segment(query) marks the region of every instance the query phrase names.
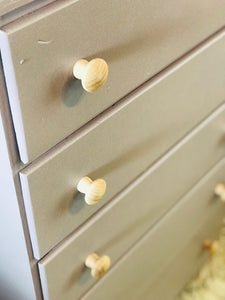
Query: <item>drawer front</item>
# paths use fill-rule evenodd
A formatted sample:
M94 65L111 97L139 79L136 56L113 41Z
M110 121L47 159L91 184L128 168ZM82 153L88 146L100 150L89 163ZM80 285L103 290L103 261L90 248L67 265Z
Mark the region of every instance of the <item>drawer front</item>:
M127 0L121 1L115 0L110 3L104 0L97 0L93 1L83 0L81 1L59 1L49 6L3 28L0 39L3 62L10 103L22 161L26 162L38 156L67 136L145 81L210 35L223 26L225 14L225 0L197 0L191 4L186 0L172 1L141 0L143 1ZM80 58L93 58L100 57L106 60L109 65L109 77L107 83L99 90L91 94L84 92L78 81L71 78L73 65Z
M41 278L44 289L45 299L49 293L51 299L72 299L74 295L79 296L96 281L89 276L89 270L83 269L83 264L86 257L92 250L104 254L109 254L113 265L127 250L133 244L187 192L220 157L224 157L224 134L217 135L218 127L222 126L225 115L225 111L204 126L188 137L174 149L173 149L152 168L141 177L130 187L120 194L117 198L104 208L87 223L56 250L41 261L40 266L41 274ZM221 144L221 148L218 153L217 144ZM48 228L46 223L45 231ZM47 230L45 235L48 236ZM67 289L63 288L68 285ZM61 270L60 274L57 270ZM71 285L67 284L71 281Z
M216 44L157 84L152 86L148 86L140 93L135 94L128 105L122 107L115 113L103 118L93 126L89 126L79 135L75 135L59 147L46 155L44 159L40 160L24 169L21 174L21 180L25 204L35 256L38 258L43 255L95 212L130 182L146 169L170 147L189 131L217 105L224 102L225 86L220 86L220 75L215 72L213 74L215 85L208 81L208 75L212 73L210 60L218 61L212 66L219 64L224 65L224 53L221 49L222 39ZM102 178L107 181L107 190L105 196L96 204L88 207L76 191L76 186L80 178L87 175L93 179ZM217 153L223 149L221 144L217 144ZM48 238L46 238L46 228L48 228ZM222 134L219 127L217 134Z
M0 16L7 13L24 5L34 1L35 0L0 0Z
M190 257L186 255L185 248L190 248L195 247L195 261L197 258L202 260L201 255L203 250L202 245L203 240L210 234L215 233L219 234L219 230L225 213L225 208L224 203L216 198L213 194L215 186L218 182L224 181L225 175L225 159L209 173L182 199L164 219L160 222L138 243L131 250L126 256L99 281L82 299L89 300L110 299L108 300L121 299L155 299L153 300L166 299L161 297L152 298L151 290L149 288L149 293L144 298L140 297L140 292L151 284L169 264L173 260L183 252L183 259L189 259ZM185 270L182 272L183 263L177 271L181 276L185 276ZM189 264L193 266L194 273L196 270L193 261L188 260ZM190 279L190 272L188 272L186 280ZM164 280L162 275L161 280Z
M222 225L221 221L225 214L224 210L222 210L222 216L218 215L216 216L212 214L205 225L199 231L194 234L192 238L171 263L167 266L153 283L144 288L140 293L139 299L143 299L149 300L149 294L151 297L151 299L158 300L165 300L165 294L166 296L166 300L175 300L176 295L189 283L198 272L203 265L209 257L209 251L202 247L202 242L206 239L214 240L218 239L219 234Z

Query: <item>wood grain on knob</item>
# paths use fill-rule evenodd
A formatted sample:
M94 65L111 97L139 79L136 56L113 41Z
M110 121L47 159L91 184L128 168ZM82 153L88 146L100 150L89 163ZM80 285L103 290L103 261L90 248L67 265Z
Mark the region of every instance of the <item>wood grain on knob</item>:
M77 190L80 192L85 194L85 202L90 205L97 203L102 197L104 194L106 190L106 182L102 179L97 179L93 181L89 178L90 177L84 176L79 182L77 186Z
M85 265L89 268L91 269L91 273L94 278L98 278L100 277L109 269L110 265L110 259L108 256L104 256L100 257L95 253L91 253L93 254L88 255L87 259L86 257Z
M224 183L221 183L217 184L214 191L216 195L220 197L221 199L221 200L225 202L225 185Z
M210 251L211 255L212 254L216 253L219 247L219 243L218 241L214 241L207 239L203 242L203 246Z
M108 74L108 66L106 62L102 59L98 58L95 58L88 62L87 60L83 59L78 60L75 64L73 68L73 73L76 78L81 79L82 85L85 90L89 92L92 92L96 90L102 86L105 82L107 78Z

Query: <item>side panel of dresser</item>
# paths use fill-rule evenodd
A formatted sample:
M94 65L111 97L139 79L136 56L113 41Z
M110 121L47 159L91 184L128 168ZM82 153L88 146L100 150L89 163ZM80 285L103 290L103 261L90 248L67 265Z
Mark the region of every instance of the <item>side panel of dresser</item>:
M17 299L28 300L40 299L40 292L36 299L29 258L25 241L24 233L14 183L12 170L10 164L10 159L3 124L2 113L3 115L3 104L6 99L4 99L4 85L0 76L0 104L0 167L0 180L1 184L0 195L0 203L1 207L0 212L0 235L1 239L0 256L0 299L9 300L13 300Z
M1 239L0 256L0 263L1 267L0 274L0 298L5 300L16 299L30 300L35 299L35 295L31 273L24 237L15 190L9 161L1 117L0 120L0 139L1 143L0 152L0 179L1 183L0 200L1 205L0 216L1 221L0 232Z

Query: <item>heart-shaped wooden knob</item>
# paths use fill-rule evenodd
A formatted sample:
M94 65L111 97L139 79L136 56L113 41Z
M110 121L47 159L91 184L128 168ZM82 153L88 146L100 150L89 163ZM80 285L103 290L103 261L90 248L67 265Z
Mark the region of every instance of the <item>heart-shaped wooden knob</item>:
M86 257L85 265L89 268L91 269L91 274L94 278L98 278L100 277L109 269L110 265L110 259L108 256L104 256L100 257L95 253L91 253L93 254L88 255L87 259Z
M216 241L214 241L207 239L203 242L203 246L210 251L211 254L215 254L217 251L219 247L219 242L215 240Z
M225 202L225 185L224 183L220 183L218 184L217 184L214 191L217 196L219 196L222 201Z
M87 60L83 59L78 60L75 64L73 68L73 72L74 76L78 79L81 79L82 85L85 90L89 92L92 92L96 90L102 86L105 82L107 78L108 74L108 66L104 59L99 58L95 58L88 62Z
M84 176L79 182L77 186L77 190L80 192L85 194L85 202L90 205L92 205L98 202L103 196L106 190L106 182L102 179L97 179L93 181L89 178L90 177Z

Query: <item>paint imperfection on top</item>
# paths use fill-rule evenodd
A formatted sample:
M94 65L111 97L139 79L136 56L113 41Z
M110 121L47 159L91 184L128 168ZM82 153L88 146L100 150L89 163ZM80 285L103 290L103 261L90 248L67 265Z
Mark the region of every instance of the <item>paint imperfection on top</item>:
M46 40L48 41L42 40L38 40L38 44L42 44L40 45L44 44L43 45L49 44L53 41L51 40Z
M29 61L29 58L24 58L19 61L20 65L22 65L28 61Z
M30 60L30 58L22 58L19 62L20 65L22 65Z

